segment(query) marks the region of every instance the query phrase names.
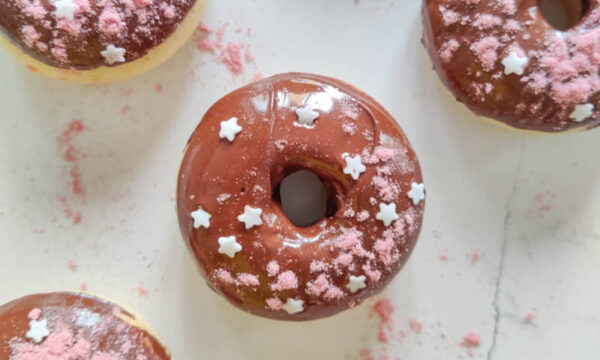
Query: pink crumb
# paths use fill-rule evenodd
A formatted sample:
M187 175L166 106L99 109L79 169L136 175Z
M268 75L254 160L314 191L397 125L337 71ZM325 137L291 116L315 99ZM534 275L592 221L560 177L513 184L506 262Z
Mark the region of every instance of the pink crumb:
M80 290L82 291L86 291L88 290L88 286L87 281L86 283L85 281L81 283L80 286Z
M448 261L449 258L447 254L445 253L444 253L440 255L439 260L442 261Z
M122 115L126 115L130 110L130 107L127 105L125 106L120 110L120 114Z
M274 260L273 260L268 263L266 268L268 276L270 277L274 277L275 276L279 273L280 269L279 264Z
M282 291L286 290L295 289L298 287L298 280L295 273L289 270L279 274L275 283L271 284L271 291Z
M473 331L468 332L463 338L461 342L461 345L465 347L478 347L480 344L480 336L477 332Z
M481 258L481 254L477 251L474 251L471 255L471 262L472 264L476 264L480 259Z
M531 324L532 323L535 316L534 314L530 312L531 313L526 314L523 319L525 323Z
M198 29L201 31L209 34L213 32L212 28L209 26L203 23L199 25Z
M241 54L240 45L236 43L232 42L228 42L225 48L221 53L220 57L220 61L227 66L227 67L234 75L240 74L243 70L244 66L242 61Z
M274 298L270 298L266 300L267 307L272 310L280 310L283 304L281 300L279 298L275 297Z
M246 47L244 54L245 60L247 62L254 62L255 58L252 52L251 51L250 46Z
M413 318L409 320L409 325L411 329L417 333L421 333L423 326L422 322L414 318Z
M254 73L253 77L253 81L258 81L262 79L263 79L263 77L262 73L257 71L257 72Z
M162 93L163 89L163 88L162 84L157 84L155 87L155 91L158 93Z
M42 312L41 309L38 308L34 308L29 312L28 317L31 320L35 320L39 319L40 316Z
M78 266L74 260L68 260L67 265L70 270L75 271L77 270Z
M394 306L389 299L382 299L377 301L373 308L374 312L379 316L380 320L379 328L378 333L378 340L381 342L386 342L390 339L385 329L387 328L392 331L393 325L392 314L394 310Z
M142 285L139 285L137 288L138 294L141 296L145 297L149 296L150 292L151 291Z
M237 275L236 284L244 286L250 286L255 287L260 285L259 279L257 275L246 273L242 273Z

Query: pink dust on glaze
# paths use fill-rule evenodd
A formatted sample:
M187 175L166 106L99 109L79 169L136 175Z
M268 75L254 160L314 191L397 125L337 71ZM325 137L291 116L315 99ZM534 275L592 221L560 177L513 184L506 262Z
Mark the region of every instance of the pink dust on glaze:
M38 320L41 315L42 312L41 309L37 308L34 308L29 312L28 317L31 320Z
M490 36L482 39L472 44L470 48L484 68L484 70L489 71L493 70L498 57L498 48L500 44L499 40L496 37Z
M236 284L239 286L246 286L255 287L260 285L259 279L258 276L252 274L246 273L241 273L237 275Z
M372 310L378 315L380 321L378 333L378 340L381 342L389 342L389 336L385 329L388 329L391 333L393 330L393 322L392 315L394 310L394 306L388 298L377 301Z
M443 6L440 6L439 9L443 19L444 25L448 26L453 24L459 21L459 15L458 13Z
M107 36L113 36L118 34L124 29L125 25L120 16L118 12L111 7L106 7L102 12L99 17L99 28L102 33Z
M315 280L307 282L306 287L306 293L312 296L319 296L328 290L331 286L328 277L324 274L320 274Z
M328 264L322 261L314 260L313 260L310 265L310 272L313 273L322 272L328 270L329 266Z
M390 148L382 147L377 147L375 150L374 155L382 162L386 162L394 157L395 153L395 150Z
M224 269L220 268L214 271L214 277L220 282L227 285L232 284L235 282L235 281L230 272Z
M274 297L266 300L267 307L268 309L276 311L281 309L283 304L283 303L278 297Z
M270 277L274 277L279 273L280 269L278 262L275 260L273 260L268 263L266 268L268 276Z
M357 214L357 221L362 222L366 221L369 217L370 216L368 211L367 210L363 210Z
M295 289L298 287L298 281L297 277L294 272L289 270L279 274L275 283L271 284L271 291L281 291Z

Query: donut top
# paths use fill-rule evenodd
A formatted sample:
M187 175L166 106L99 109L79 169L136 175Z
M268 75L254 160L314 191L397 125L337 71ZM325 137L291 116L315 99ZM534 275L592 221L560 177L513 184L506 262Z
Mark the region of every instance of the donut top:
M72 293L53 293L27 296L4 305L0 307L0 359L14 360L170 360L168 352L154 337L145 330L133 324L135 317L113 304L88 295Z
M70 68L82 70L92 69L101 66L112 66L135 60L145 55L149 50L163 42L176 28L193 5L196 0L1 0L0 5L0 31L18 44L28 53L42 62L60 68Z
M600 92L600 10L597 0L591 0L584 16L575 26L565 31L560 31L552 27L544 17L537 6L538 0L426 0L423 7L425 28L424 41L434 60L434 65L442 78L458 98L478 114L491 117L518 128L552 132L580 128L591 128L599 125Z
M181 230L212 287L242 309L270 318L304 320L330 315L357 304L363 299L380 291L406 261L415 244L421 226L424 203L424 188L417 158L397 123L379 104L365 94L338 80L307 74L283 74L254 83L227 95L210 108L191 137L181 166L177 198ZM310 170L319 176L330 192L329 215L309 227L297 227L285 216L277 199L278 184L289 174L300 169Z

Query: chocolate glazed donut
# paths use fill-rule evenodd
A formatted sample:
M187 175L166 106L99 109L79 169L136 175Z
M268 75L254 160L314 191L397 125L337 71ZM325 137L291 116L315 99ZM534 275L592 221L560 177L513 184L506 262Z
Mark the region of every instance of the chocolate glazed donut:
M581 19L573 26L563 31L555 28L547 21L538 6L538 0L424 0L422 10L424 31L423 42L429 53L435 69L444 83L457 98L477 114L494 119L507 125L520 129L547 132L558 132L576 129L590 129L600 125L600 74L600 11L598 0L583 0L576 10L577 14L568 14Z
M270 318L290 320L307 320L333 315L381 291L406 262L416 242L421 226L424 207L424 189L417 157L396 121L375 100L351 86L338 80L310 74L288 73L261 80L226 95L210 108L189 140L179 174L177 201L179 223L183 235L209 285L236 306L251 313ZM296 226L283 212L278 193L279 186L284 178L300 169L311 171L318 176L328 189L329 203L326 216L310 226Z
M64 292L30 295L0 306L0 359L21 360L41 359L50 360L54 359L109 360L113 359L130 360L170 360L169 353L148 330L142 328L134 316L116 305L87 294Z

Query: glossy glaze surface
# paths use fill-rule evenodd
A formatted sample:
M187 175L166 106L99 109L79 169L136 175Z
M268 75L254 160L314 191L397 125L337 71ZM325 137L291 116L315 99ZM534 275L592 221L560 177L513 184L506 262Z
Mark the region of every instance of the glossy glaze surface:
M33 360L37 359L52 360L74 359L89 360L112 360L116 359L129 360L167 360L171 358L167 350L146 330L137 325L135 317L115 304L86 294L61 292L54 293L30 295L0 306L0 359L15 360ZM29 336L32 326L30 321L45 322L48 332L38 343Z
M477 114L494 119L513 127L533 131L556 132L578 129L588 129L600 125L600 78L598 74L600 63L600 48L597 44L600 39L600 14L597 0L591 0L583 18L573 27L564 31L557 30L546 20L539 9L537 0L511 0L501 1L475 0L464 1L444 0L423 0L422 12L424 32L423 41L430 55L435 69L444 83L457 98ZM515 67L504 64L512 53L527 63ZM590 107L582 115L576 116L576 106Z
M382 290L408 259L420 231L424 201L415 206L407 195L412 183L422 183L419 161L396 121L373 99L341 81L315 75L290 73L274 76L249 85L226 95L210 108L189 140L180 171L177 195L179 221L182 232L210 286L240 308L259 315L278 319L307 320L335 314ZM298 169L308 169L317 174L328 187L334 200L328 217L309 227L296 227L287 219L272 192L285 176ZM246 206L262 209L262 225L247 230L237 219ZM232 142L219 138L220 123L236 116L242 129ZM346 154L361 157L366 169L356 181L344 172ZM395 203L400 218L387 227L376 217L381 203ZM232 258L219 253L218 238L233 235L243 249ZM299 125L296 109L309 107L320 114L312 127ZM211 215L209 228L195 228L190 214L200 206ZM366 288L352 294L347 287L350 275L366 277ZM290 314L280 308L288 299L302 300L304 306L301 312ZM384 155L379 158L374 154L391 154L389 159Z

